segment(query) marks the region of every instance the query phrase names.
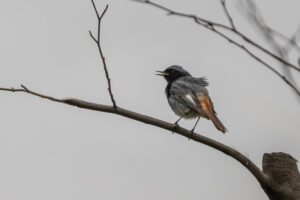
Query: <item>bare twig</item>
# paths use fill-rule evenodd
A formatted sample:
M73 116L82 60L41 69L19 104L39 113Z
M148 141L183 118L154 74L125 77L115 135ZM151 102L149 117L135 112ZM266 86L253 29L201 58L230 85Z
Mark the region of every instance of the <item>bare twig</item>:
M213 26L216 28L222 28L232 32L243 39L246 42L270 56L289 67L299 72L300 72L300 68L285 60L275 54L258 44L242 33L238 31L233 29L232 27L222 24L209 20L202 18L192 14L187 14L175 11L161 5L148 0L131 0L138 2L148 4L160 9L166 11L168 15L174 15L193 19L195 21L200 21L204 23L197 23L199 24L206 28Z
M57 102L64 103L64 101L53 97L37 93L30 90L26 87L23 85L22 84L20 89L14 89L13 87L11 88L0 88L0 91L18 92L22 92L30 94L36 96L47 99L53 101Z
M192 18L194 21L203 22L200 24L204 25L204 24L209 26L210 25L214 25L216 27L225 28L223 29L231 30L231 27L209 20L202 18L192 14L188 14L175 11L168 8L159 4L155 3L151 1L145 0L131 0L136 2L145 3L151 5L167 12L167 15L174 15L188 18Z
M233 20L229 12L228 11L226 4L226 0L220 0L224 11L229 21L231 26L234 31L236 30Z
M192 18L195 22L196 23L208 29L213 32L222 37L231 43L240 48L253 58L264 66L266 67L279 77L299 96L300 96L300 92L286 77L282 75L275 69L270 65L265 62L253 53L243 45L235 41L228 36L216 29L217 27L225 29L230 31L234 33L240 37L245 41L250 44L266 53L266 54L271 56L281 62L297 70L298 71L300 71L300 69L286 61L274 54L269 51L253 41L249 38L237 30L225 25L201 18L195 15L186 14L175 11L158 4L150 1L148 0L133 0L135 1L148 4L165 11L170 15L175 15L183 17Z
M97 39L94 37L91 31L89 31L90 36L97 45L102 61L104 68L105 74L108 84L108 89L111 100L114 108L118 107L117 106L112 92L111 85L111 80L108 71L105 59L103 52L101 48L100 41L101 23L101 21L106 12L108 8L108 4L105 8L101 15L101 17L99 14L95 5L94 1L92 0L91 0L97 17L98 22L98 26Z

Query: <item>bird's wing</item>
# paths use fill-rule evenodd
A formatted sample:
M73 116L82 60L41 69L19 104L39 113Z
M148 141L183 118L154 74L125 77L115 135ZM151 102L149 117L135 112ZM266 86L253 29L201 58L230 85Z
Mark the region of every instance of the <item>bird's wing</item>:
M208 90L204 87L208 84L207 83L204 79L200 80L196 78L190 77L183 77L183 78L176 80L172 85L170 93L175 98L176 98L188 107L193 110L197 112L203 117L210 119L218 130L222 131L224 133L227 131L225 127L216 115L213 104L209 95Z
M195 84L205 87L209 85L209 84L206 77L197 78L193 77L186 77L188 78L184 78L188 81Z
M196 111L197 112L202 116L206 116L206 115L202 109L202 106L197 97L199 95L208 95L208 92L204 85L207 85L207 81L201 80L201 84L199 84L198 79L191 77L183 77L173 82L170 89L170 93L172 96L174 98L179 102L183 104L192 110Z

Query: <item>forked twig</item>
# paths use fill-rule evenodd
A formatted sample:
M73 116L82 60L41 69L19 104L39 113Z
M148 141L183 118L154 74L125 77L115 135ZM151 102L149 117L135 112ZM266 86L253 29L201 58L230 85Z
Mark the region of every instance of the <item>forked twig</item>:
M116 102L113 95L111 87L111 80L108 71L105 59L103 52L101 48L100 41L101 23L101 21L106 12L108 8L108 4L105 8L101 15L100 16L97 10L97 9L93 0L91 0L92 2L92 4L96 14L98 22L98 26L97 39L94 37L91 31L89 31L90 36L97 45L102 61L104 68L105 74L108 84L108 89L111 100L114 108L116 108L117 107Z

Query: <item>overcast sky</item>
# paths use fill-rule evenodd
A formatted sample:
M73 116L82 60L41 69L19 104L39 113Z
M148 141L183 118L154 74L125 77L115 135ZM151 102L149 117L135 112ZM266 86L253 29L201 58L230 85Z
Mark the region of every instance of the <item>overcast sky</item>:
M49 101L25 94L0 92L1 127L0 136L0 199L11 200L97 200L101 199L110 200L151 200L155 199L190 200L231 200L235 199L252 200L266 200L266 196L253 176L236 161L215 150L165 130L115 115L85 110ZM164 12L149 6L126 0L95 1L100 11L109 3L110 7L103 20L101 42L112 80L112 87L118 106L174 123L177 118L169 107L164 92L166 83L161 77L155 76L155 72L174 64L181 65L197 77L206 76L210 82L209 91L219 116L229 131L225 136L216 130L212 123L204 119L200 120L196 131L237 149L260 166L263 153L283 151L300 160L299 103L287 85L263 66L218 36L196 25L193 21L173 16L167 17ZM14 0L1 0L0 5L1 36L0 41L0 87L19 87L20 83L33 90L59 98L74 97L101 104L111 104L107 91L107 84L96 46L88 34L88 30L96 31L97 22L90 1L58 0ZM299 23L299 0L283 1L260 0L258 4L268 24L286 35L292 35ZM156 0L168 7L224 23L228 23L218 0ZM239 12L238 0L232 0L228 5L238 28L244 33L260 43L265 44ZM180 125L191 130L195 121L182 121ZM273 65L277 63L263 57Z

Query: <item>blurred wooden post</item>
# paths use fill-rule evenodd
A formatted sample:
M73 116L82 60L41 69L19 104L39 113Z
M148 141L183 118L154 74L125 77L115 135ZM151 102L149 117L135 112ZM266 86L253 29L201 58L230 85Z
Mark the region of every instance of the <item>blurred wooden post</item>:
M270 187L264 189L271 200L300 200L300 176L299 171L297 165L297 160L288 154L280 152L278 153L265 153L263 157L263 174L269 179L270 183Z

